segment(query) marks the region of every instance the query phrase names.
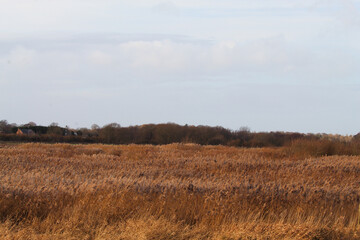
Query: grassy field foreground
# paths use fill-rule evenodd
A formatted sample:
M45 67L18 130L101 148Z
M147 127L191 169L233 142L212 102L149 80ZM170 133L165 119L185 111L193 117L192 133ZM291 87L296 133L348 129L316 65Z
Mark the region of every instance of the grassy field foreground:
M139 145L117 146L105 145L32 144L8 145L4 144L0 146L0 239L175 239L339 239L360 239L359 197L360 193L360 156L334 156L311 158L292 157L284 148L269 148L247 149L219 146L203 146L188 144L174 144L161 146Z

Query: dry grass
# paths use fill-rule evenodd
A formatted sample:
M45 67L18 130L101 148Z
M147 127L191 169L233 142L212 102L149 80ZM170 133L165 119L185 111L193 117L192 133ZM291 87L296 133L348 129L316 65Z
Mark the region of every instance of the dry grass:
M360 156L360 141L352 141L348 140L341 141L334 139L329 139L323 138L325 139L298 139L290 143L287 147L288 153L294 156L303 157L313 157L337 155Z
M290 157L285 149L245 149L216 146L202 146L191 144L174 144L162 146L135 145L121 146L102 145L34 144L9 145L3 144L0 148L0 239L360 239L359 213L360 177L360 156L336 156L301 159Z

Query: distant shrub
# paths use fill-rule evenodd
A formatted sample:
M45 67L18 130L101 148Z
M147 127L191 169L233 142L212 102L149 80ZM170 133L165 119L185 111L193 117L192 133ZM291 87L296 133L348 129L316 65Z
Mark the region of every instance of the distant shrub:
M360 142L360 133L357 134L353 137L353 141Z
M289 151L292 155L306 157L315 156L315 157L319 156L344 155L360 155L360 142L354 142L356 141L348 142L343 142L334 140L316 139L298 139L291 142L289 146Z

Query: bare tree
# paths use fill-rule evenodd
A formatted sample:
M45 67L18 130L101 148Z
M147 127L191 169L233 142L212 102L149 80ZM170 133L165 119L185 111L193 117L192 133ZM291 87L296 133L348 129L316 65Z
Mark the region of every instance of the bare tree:
M51 127L58 127L60 125L58 123L54 122L53 122L48 126Z
M0 132L5 133L11 133L11 129L13 127L9 124L8 124L7 120L1 120L0 123Z

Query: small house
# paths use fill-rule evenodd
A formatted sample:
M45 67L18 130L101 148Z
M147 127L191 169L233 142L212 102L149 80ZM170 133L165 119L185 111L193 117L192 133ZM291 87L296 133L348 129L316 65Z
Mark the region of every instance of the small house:
M19 128L16 133L18 135L35 135L35 132L33 130L29 129L21 129Z

